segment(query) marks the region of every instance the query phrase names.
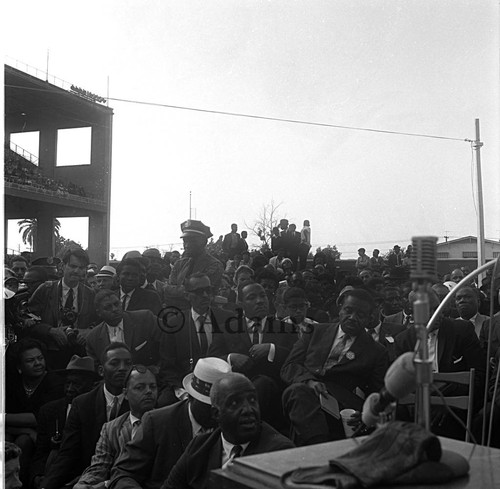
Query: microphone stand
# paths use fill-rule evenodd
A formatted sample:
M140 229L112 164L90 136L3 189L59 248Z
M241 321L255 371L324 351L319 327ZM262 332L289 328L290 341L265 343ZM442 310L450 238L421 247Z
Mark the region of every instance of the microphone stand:
M419 280L416 293L416 299L413 305L414 325L417 338L417 348L414 360L417 387L416 394L416 422L430 432L430 387L433 381L432 368L432 359L429 358L427 323L430 315L429 298L427 291L426 292L427 285L424 280Z

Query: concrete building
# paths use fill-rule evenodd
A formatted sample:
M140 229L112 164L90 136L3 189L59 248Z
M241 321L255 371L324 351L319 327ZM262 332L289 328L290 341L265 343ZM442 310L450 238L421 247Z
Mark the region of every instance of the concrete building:
M111 154L113 110L103 104L103 99L72 85L62 83L54 84L5 64L5 222L9 219L37 219L37 233L33 257L54 256L54 218L67 217L88 217L89 254L92 261L100 265L107 264L109 257L109 248L111 181ZM78 128L89 128L90 146L90 156L87 163L63 167L58 160L58 138L62 138L61 131ZM39 147L38 156L32 155L11 143L11 135L19 132L39 132Z
M437 244L438 273L448 273L453 269L466 266L471 270L477 269L477 259L478 255L477 248L477 237L473 236L466 236L461 238L450 240ZM489 240L485 240L485 262L500 257L500 241Z

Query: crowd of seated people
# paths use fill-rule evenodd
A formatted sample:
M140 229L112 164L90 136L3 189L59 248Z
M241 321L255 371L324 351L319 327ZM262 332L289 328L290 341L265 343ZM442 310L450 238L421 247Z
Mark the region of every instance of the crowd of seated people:
M6 438L20 447L20 477L24 487L36 489L111 487L206 487L210 469L228 466L235 457L346 438L342 423L321 407L325 396L333 396L339 407L360 411L366 396L381 389L388 366L401 354L415 349L416 339L412 309L416 296L408 276L408 255L396 247L385 261L376 252L367 261L364 249L352 275L338 274L333 257L323 249L301 265L301 247L288 249L281 232L288 233L301 245L300 234L283 221L271 241L278 248L249 251L230 235L214 255L210 251L211 229L200 221L188 220L181 224L184 253L173 251L162 257L160 250L130 251L115 266L91 263L84 249L69 247L60 259L31 260L14 255L6 265L4 288L8 342L6 356ZM482 404L485 383L488 336L492 330L491 365L498 365L500 341L499 280L488 275L485 283L494 284L494 294L487 296L473 281L459 291L434 326L428 340L435 372L476 370L473 433L479 440L482 420L499 401L491 398L485 413ZM464 439L464 426L443 410L432 409L432 430L439 435ZM427 291L432 312L452 287L437 279ZM449 384L439 387L445 395L462 393L456 385ZM411 419L411 412L397 410L398 419ZM488 301L492 301L496 317L490 322ZM500 415L494 416L494 432L499 433ZM500 447L498 436L494 434L492 444Z
M18 155L10 149L5 152L4 177L5 181L40 189L52 191L61 196L74 195L82 197L87 197L83 187L77 185L72 182L65 183L61 181L44 176L37 166Z

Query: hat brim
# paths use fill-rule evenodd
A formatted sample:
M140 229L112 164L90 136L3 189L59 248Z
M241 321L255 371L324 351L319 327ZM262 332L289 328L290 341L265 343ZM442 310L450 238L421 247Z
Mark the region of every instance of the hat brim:
M85 375L91 378L96 380L100 380L101 376L97 373L96 372L84 369L61 369L59 370L55 370L54 372L61 375L76 374Z
M211 405L211 401L209 396L206 396L193 389L191 383L192 385L192 379L194 375L194 373L189 373L191 374L186 375L183 380L183 386L186 391L194 398L206 404Z
M202 231L193 230L190 230L183 232L183 234L179 237L182 238L190 236L202 236L208 239L206 233L205 233Z

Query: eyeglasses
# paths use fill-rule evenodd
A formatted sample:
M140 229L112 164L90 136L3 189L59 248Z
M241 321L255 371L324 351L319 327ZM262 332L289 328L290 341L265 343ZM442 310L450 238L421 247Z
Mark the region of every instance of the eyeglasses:
M138 365L132 365L125 378L124 383L124 385L125 389L127 385L132 373L135 369L138 373L144 374L149 371L150 372L154 374L151 370L151 369L141 364L136 364Z

